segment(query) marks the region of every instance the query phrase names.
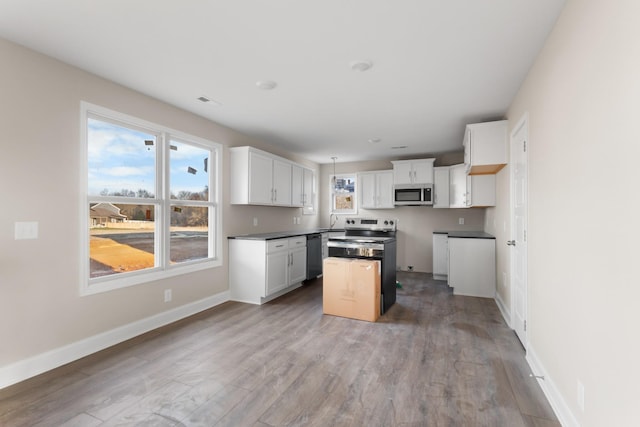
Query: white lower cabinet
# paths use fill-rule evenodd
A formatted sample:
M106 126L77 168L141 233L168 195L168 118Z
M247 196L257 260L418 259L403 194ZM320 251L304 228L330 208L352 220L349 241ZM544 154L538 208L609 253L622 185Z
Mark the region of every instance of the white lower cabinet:
M496 281L495 238L461 238L448 236L449 271L448 282L453 289L454 295L462 295L479 297L494 298L496 290Z
M256 304L261 304L300 286L302 281L306 280L306 235L282 239L268 240L234 239L229 240L229 273L230 295L232 300Z
M448 272L448 235L445 233L433 233L433 278L436 280L447 280Z

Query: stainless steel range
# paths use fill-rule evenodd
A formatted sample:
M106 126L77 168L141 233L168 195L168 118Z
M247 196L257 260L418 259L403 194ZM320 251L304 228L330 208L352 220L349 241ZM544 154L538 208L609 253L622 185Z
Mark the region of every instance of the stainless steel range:
M345 219L345 236L330 237L328 243L329 256L334 257L373 259L381 261L381 315L396 302L396 232L398 220L394 218L364 218L350 217Z

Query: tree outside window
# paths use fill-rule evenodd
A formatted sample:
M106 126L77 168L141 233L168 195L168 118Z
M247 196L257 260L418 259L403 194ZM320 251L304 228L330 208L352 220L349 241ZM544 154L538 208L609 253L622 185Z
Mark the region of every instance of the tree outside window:
M85 240L82 263L83 289L85 293L94 293L220 265L221 236L219 231L218 186L220 172L218 162L220 145L99 107L83 103L83 149L86 156L84 185L86 189L85 212L83 225Z

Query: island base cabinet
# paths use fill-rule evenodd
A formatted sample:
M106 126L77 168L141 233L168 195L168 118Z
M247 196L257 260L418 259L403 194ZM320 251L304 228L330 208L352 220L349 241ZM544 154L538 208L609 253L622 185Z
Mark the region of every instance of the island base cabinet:
M449 252L449 286L453 288L454 295L462 295L478 297L494 298L496 290L496 278L495 239L473 238L457 238L449 236L447 240Z
M380 261L372 260L330 257L324 260L323 293L323 313L331 315L366 321L374 322L379 318L381 310L381 268Z

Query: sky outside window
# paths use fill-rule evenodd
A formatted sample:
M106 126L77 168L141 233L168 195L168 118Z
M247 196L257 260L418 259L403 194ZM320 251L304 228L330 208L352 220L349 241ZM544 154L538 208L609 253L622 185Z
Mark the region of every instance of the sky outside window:
M135 197L155 197L156 189L155 180L157 140L156 135L91 118L88 121L88 195L109 195ZM177 141L172 140L170 154L171 169L170 174L170 187L173 198L186 198L180 195L202 193L200 200L208 200L208 194L204 190L209 186L210 151Z

